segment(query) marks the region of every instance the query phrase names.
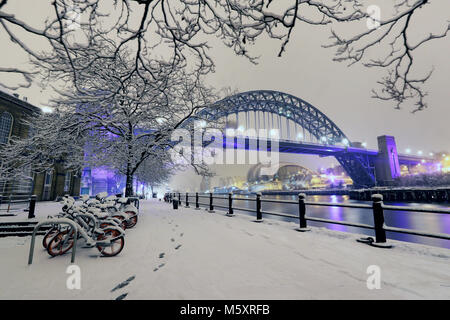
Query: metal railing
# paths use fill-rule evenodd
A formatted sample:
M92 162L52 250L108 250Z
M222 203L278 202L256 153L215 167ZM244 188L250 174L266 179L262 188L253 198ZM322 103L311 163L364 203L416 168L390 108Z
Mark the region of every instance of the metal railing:
M28 211L28 218L34 218L35 208L36 201L37 197L36 195L30 195L32 196L27 195L21 196L23 195L9 195L5 196L0 194L0 216L14 215L15 212L20 211Z
M195 195L176 193L169 193L163 198L170 203L177 201L180 206L184 197L186 206L189 207L189 198L195 198L195 209L200 209L200 206L206 206L210 212L214 212L215 207L226 209L228 210L227 215L232 216L236 210L249 212L257 214L255 222L263 222L263 215L270 215L298 219L299 223L298 231L309 231L307 221L311 221L374 230L375 234L375 240L368 238L359 240L380 247L391 247L387 243L386 231L427 237L448 240L450 240L450 234L429 232L417 230L386 226L384 219L384 211L405 211L427 213L446 214L450 214L450 210L446 209L434 209L400 206L387 205L383 204L383 196L379 194L372 195L372 204L333 203L323 202L307 202L305 193L299 193L297 201L291 200L265 199L261 197L261 193L257 193L255 198L234 197L232 192L225 196L217 196L212 193L206 194L195 193ZM354 208L372 210L374 225L346 221L343 221L307 216L306 211L307 206L320 206L333 207ZM298 205L298 215L267 211L262 211L262 203L268 203L291 204ZM256 202L255 208L235 207L234 201L247 201ZM214 204L214 199L227 200L227 206ZM210 200L206 203L200 202L201 198Z

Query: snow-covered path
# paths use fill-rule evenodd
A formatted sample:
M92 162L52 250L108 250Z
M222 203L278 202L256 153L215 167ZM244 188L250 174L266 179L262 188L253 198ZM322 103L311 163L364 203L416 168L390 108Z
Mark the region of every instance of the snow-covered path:
M0 239L0 299L115 299L120 296L126 299L390 299L401 298L450 299L450 250L394 241L395 248L389 250L370 247L356 242L357 235L317 228L305 233L294 232L295 224L267 219L262 223L253 223L251 217L243 215L228 217L222 212L210 213L206 211L183 208L172 210L171 205L155 200L141 201L140 221L135 228L126 231L126 246L119 256L111 258L101 258L96 249L78 249L75 263L81 268L81 290L67 290L66 285L66 269L70 264L70 255L51 258L43 249L38 238L33 265L27 266L30 237L22 238L13 237ZM367 290L366 280L369 276L366 272L368 265L378 265L381 271L381 289ZM61 206L55 203L49 203L44 206L37 207L38 216L45 216Z

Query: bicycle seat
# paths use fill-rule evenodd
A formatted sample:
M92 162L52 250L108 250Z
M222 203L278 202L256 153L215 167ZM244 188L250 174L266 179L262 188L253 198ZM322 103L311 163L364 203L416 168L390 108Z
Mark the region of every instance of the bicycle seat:
M87 202L89 199L90 198L89 195L83 194L85 195L81 195L80 198L80 200L83 202Z
M108 195L108 193L106 192L102 192L98 193L95 197L100 200L101 199L103 199L107 197Z
M105 200L106 201L110 202L108 201L114 201L118 198L114 195L113 195L106 197Z
M104 203L100 204L99 205L98 203L97 208L103 209L107 209L109 207L108 204Z
M73 207L72 210L76 213L80 213L84 212L83 208L81 207Z

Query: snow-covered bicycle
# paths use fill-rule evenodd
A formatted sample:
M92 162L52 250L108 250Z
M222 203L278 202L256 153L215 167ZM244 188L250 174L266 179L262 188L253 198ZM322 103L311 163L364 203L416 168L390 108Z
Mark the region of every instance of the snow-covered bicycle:
M69 216L72 217L76 225L79 237L85 239L85 247L91 248L96 247L103 256L114 256L120 253L124 247L125 241L124 237L125 233L123 229L117 226L109 225L102 228L99 227L99 221L92 213L82 212L81 208L73 208L74 201L67 201L66 205L70 207L66 211L73 210ZM64 254L73 247L74 239L73 240L74 231L69 228L65 228L59 230L52 235L47 245L47 252L52 256L56 256Z

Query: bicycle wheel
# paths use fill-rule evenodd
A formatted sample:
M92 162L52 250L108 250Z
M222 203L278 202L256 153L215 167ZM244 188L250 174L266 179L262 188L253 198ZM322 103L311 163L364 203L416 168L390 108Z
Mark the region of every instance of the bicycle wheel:
M73 237L73 233L72 231L69 235L69 230L65 230L60 232L53 237L48 244L47 249L47 251L52 257L64 254L73 247L74 241Z
M121 221L120 223L120 227L124 230L126 230L127 226L127 222L126 222L124 217L121 215L114 215L111 217L119 219Z
M97 244L97 248L102 255L105 256L111 257L116 255L120 253L122 250L124 246L125 241L123 236L120 236L120 232L118 230L112 229L104 229L104 234L102 234L98 235L97 240L98 241L108 240L109 239L116 238L116 239L112 241L110 245L103 245Z
M130 216L130 217L127 224L127 228L132 228L137 224L138 218L137 214L133 212L129 211L130 212L124 212Z
M47 231L43 238L42 243L43 246L46 250L47 248L49 243L52 238L58 233L59 233L59 229L56 227L54 227Z
M117 225L111 222L108 222L104 221L106 222L101 222L99 226L100 229L104 229L108 228L112 226L116 226Z

